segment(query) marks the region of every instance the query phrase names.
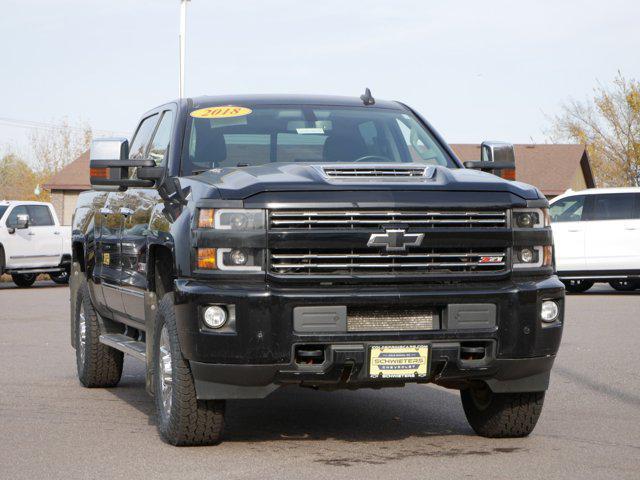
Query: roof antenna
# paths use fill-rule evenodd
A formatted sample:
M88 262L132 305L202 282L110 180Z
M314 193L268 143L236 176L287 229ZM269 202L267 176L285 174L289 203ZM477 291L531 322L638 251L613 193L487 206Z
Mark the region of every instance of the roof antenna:
M371 93L370 89L366 88L364 94L359 97L363 101L364 105L373 105L375 104L375 100Z

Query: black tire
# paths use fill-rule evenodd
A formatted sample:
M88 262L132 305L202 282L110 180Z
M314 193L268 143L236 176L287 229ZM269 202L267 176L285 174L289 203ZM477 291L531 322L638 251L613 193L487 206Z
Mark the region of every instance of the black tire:
M11 274L12 280L18 287L25 288L32 286L36 279L37 275L35 274Z
M64 270L66 271L55 273L48 274L53 282L57 284L68 284L69 282L70 274L69 270Z
M178 339L173 300L173 294L169 293L163 296L159 306L155 324L153 370L154 396L156 407L159 433L167 443L178 446L187 446L210 445L219 443L224 426L225 401L219 400L198 400L192 374L188 363L182 355ZM163 366L167 364L167 354L170 354L168 370L165 366L166 379L163 385ZM169 384L168 391L162 387ZM169 399L168 408L164 399ZM165 360L161 364L161 358Z
M594 284L594 282L589 280L567 280L563 281L566 291L572 293L583 293L590 289Z
M486 386L479 388L470 388L461 390L461 398L466 417L470 425L477 434L485 437L496 438L506 438L523 437L529 435L533 430L541 413L545 392L509 393L494 393Z
M76 346L76 360L78 375L81 384L89 388L102 388L115 387L119 382L122 374L124 354L120 351L99 342L100 327L97 315L90 298L87 282L83 280L78 290L76 300L75 324Z
M633 291L640 288L640 281L636 280L614 280L609 282L609 285L613 288L618 291L626 292Z

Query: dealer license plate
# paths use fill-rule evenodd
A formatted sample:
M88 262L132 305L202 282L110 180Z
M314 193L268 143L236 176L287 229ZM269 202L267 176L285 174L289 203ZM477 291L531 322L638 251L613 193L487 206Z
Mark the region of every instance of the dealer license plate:
M428 369L429 345L378 345L370 347L370 357L369 374L370 378L423 378L428 376Z

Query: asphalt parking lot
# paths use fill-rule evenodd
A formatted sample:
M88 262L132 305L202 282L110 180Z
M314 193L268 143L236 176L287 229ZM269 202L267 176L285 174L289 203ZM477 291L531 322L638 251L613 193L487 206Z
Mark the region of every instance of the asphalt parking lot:
M466 423L457 392L429 386L411 386L400 389L325 393L294 388L280 390L263 401L238 401L228 404L226 439L220 446L200 448L173 448L162 443L156 432L152 400L145 394L142 364L128 357L120 387L106 390L81 388L76 377L74 352L69 344L68 288L39 281L32 289L16 289L11 283L0 284L0 361L4 368L0 380L0 479L68 478L218 478L243 479L434 478L550 479L561 478L640 478L640 292L625 294L600 286L586 294L569 296L565 334L539 425L529 439L495 440L476 437Z

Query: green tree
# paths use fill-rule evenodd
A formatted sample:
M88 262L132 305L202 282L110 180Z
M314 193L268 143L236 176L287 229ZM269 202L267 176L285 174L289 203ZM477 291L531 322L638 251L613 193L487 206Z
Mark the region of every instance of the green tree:
M609 87L600 85L594 89L593 99L583 101L572 100L562 105L561 113L552 119L551 136L552 141L567 141L585 144L589 153L596 180L597 186L640 186L640 82L633 79L627 79L619 72Z
M0 160L0 199L13 200L40 200L42 196L38 197L34 194L34 190L38 182L38 177L25 161L21 159L15 154L9 153Z

